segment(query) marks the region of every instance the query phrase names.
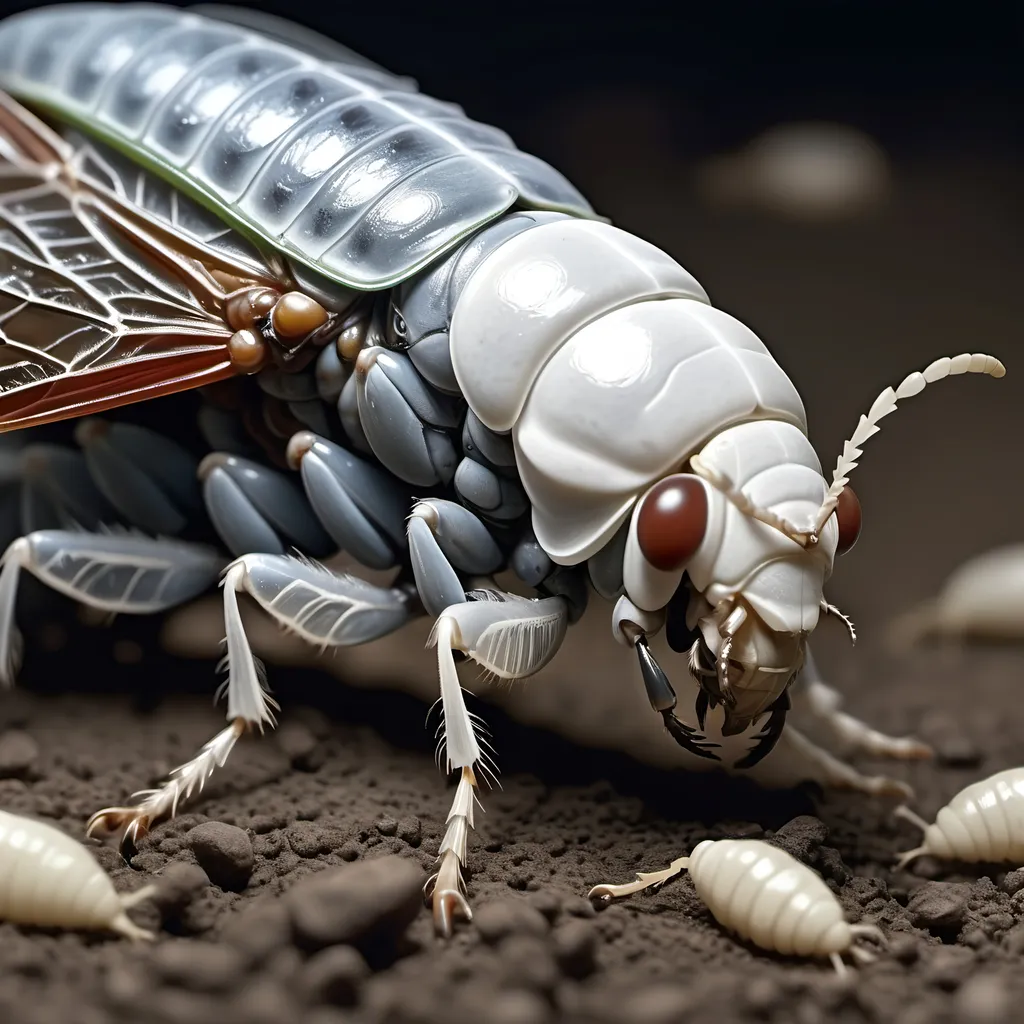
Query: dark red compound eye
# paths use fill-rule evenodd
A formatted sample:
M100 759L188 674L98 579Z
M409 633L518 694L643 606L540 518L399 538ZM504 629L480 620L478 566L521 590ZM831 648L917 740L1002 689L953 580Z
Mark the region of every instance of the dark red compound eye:
M839 495L835 512L838 528L837 554L844 554L853 548L859 538L862 526L862 508L859 500L852 488L848 486Z
M637 539L643 556L652 567L661 571L674 571L684 567L700 547L706 531L708 510L707 496L703 485L697 477L686 474L676 474L663 480L653 487L643 499L637 519Z

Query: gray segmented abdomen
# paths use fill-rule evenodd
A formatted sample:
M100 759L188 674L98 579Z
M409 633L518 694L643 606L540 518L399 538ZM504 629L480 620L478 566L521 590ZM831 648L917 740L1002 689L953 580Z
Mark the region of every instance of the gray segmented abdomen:
M469 120L461 108L411 91L409 82L363 66L324 61L236 24L151 5L80 4L25 12L0 23L0 87L116 144L280 251L342 284L364 290L384 289L406 278L515 204L593 218L592 208L570 183L543 161L518 150L503 131Z

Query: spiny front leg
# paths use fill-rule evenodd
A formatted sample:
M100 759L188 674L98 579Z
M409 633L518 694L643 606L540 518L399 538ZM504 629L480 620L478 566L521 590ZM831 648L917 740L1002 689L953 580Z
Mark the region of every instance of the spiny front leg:
M471 921L472 915L466 896L463 872L466 865L469 832L474 828L474 805L478 802L478 775L497 770L482 747L477 728L483 724L467 710L452 651L459 650L493 674L507 680L522 679L541 669L555 654L564 637L568 619L568 605L562 597L528 599L496 591L484 591L471 594L475 599L446 609L437 620L429 642L437 645L443 721L443 744L448 772L459 769L460 779L439 850L437 870L425 886L425 896L431 901L436 929L447 938L458 916Z
M155 821L175 815L180 801L200 791L216 768L222 767L238 739L246 731L274 726L277 704L266 691L263 667L251 651L238 608L237 593L245 591L284 628L321 648L358 645L388 634L409 622L418 612L413 597L407 589L378 587L353 576L335 574L313 561L290 556L251 554L235 560L226 569L223 582L227 656L228 726L207 743L192 760L174 770L161 788L136 794L142 801L135 806L107 808L92 817L88 830L125 828L125 837L133 840L147 831Z
M244 588L245 567L237 561L229 566L222 580L227 652L221 667L228 668L228 679L218 692L226 687L228 696L227 718L230 724L204 745L192 759L172 771L161 787L133 794L136 804L104 808L91 816L86 828L87 836L99 831L121 833L121 844L134 843L157 822L175 815L180 802L201 791L216 769L223 766L238 740L247 729L264 729L265 725L276 725L274 713L280 707L266 691L263 666L254 656L245 633L238 607L237 593Z
M804 665L792 688L792 705L794 718L808 734L841 756L863 753L869 756L905 760L927 759L933 756L932 748L912 737L893 737L878 731L854 717L839 710L843 699L836 690L824 682L809 648Z

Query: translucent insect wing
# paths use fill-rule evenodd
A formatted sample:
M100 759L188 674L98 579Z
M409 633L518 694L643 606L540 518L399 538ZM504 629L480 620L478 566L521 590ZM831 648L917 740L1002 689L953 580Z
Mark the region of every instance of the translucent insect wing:
M459 107L411 92L409 84L367 67L325 61L237 25L146 5L72 5L24 13L0 23L0 87L96 134L210 204L227 219L296 260L349 287L374 291L400 282L514 205L595 216L587 201L563 176L539 159L518 150L503 131L469 120ZM193 123L192 146L175 151L155 145L163 128ZM294 69L246 79L246 74L283 61ZM73 16L79 31L59 30ZM198 75L204 76L204 89L190 92ZM105 71L95 54L102 48ZM138 24L152 18L143 34Z
M216 314L203 308L173 269L143 249L52 173L54 164L32 160L66 153L63 143L8 101L0 104L0 346L0 431L47 422L209 383L234 373L226 348L231 332Z

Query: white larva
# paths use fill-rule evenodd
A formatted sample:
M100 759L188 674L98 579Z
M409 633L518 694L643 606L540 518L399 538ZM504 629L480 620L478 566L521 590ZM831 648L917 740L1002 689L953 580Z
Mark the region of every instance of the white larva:
M48 824L0 810L0 920L29 926L89 930L110 930L133 940L151 940L156 936L130 921L125 911L153 894L154 887L148 886L129 894L118 894L110 879L89 851L80 843Z
M841 954L849 953L863 963L875 959L868 951L855 945L859 938L870 937L882 942L885 938L875 925L847 923L841 904L817 873L781 849L761 840L724 840L699 842L688 857L677 858L666 870L638 874L636 882L624 885L600 885L591 890L590 897L615 898L660 885L683 870L688 870L697 893L720 925L763 949L785 955L828 957L839 974L846 973Z
M902 869L919 856L929 855L942 859L976 863L1024 862L1024 768L1018 767L1002 771L964 788L939 811L933 824L929 824L905 807L898 808L894 814L913 823L923 830L924 836L921 846L900 855L896 869Z
M900 616L893 625L891 632L892 647L905 648L930 638L940 637L963 640L973 638L1006 641L1024 641L1024 544L1010 544L993 549L966 561L951 573L935 596Z

